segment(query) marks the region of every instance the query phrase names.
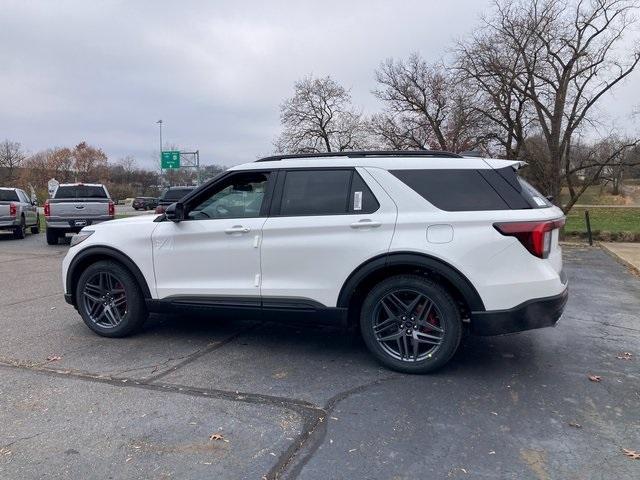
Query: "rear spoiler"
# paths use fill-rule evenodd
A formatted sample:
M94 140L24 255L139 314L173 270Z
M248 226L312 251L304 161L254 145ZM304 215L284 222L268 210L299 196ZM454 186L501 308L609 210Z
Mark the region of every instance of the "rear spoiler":
M510 166L516 171L523 167L527 165L527 162L520 160L508 160L488 158L483 158L482 160L493 169L497 169L504 168Z

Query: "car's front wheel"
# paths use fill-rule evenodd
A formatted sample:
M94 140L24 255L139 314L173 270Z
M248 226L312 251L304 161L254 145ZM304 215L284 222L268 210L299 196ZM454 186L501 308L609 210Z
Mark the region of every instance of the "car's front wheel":
M363 338L368 348L378 361L389 368L405 373L425 373L433 371L445 365L455 353L460 343L462 332L462 324L459 311L450 294L438 284L426 278L415 275L400 275L386 279L372 289L362 305L360 324Z
M142 292L136 280L130 272L117 262L109 261L100 261L91 265L81 274L76 289L76 305L86 325L99 335L110 337L123 337L133 333L141 327L148 315Z

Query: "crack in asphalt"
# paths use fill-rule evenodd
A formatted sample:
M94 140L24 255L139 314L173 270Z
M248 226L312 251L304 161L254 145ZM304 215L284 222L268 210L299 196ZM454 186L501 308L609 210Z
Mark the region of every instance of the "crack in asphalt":
M297 478L306 464L311 460L321 445L325 442L328 430L328 421L323 420L329 416L339 403L345 400L355 394L361 393L372 387L376 386L388 381L402 378L402 375L396 374L391 375L374 380L370 382L339 393L330 398L322 409L324 413L324 418L319 418L304 440L285 462L283 462L279 469L276 469L277 465L269 472L271 478L282 478L281 475L286 473L286 478L293 480ZM297 455L302 449L306 449L306 454L292 466L289 472L285 471L292 463ZM309 441L308 445L305 444Z
M242 335L251 331L259 326L259 324L254 324L246 328L240 330L220 341L211 344L205 348L183 357L179 357L178 359L184 358L183 361L155 375L153 375L147 378L147 382L154 382L184 367L205 355L221 348L230 343ZM170 359L162 363L166 363L173 359Z

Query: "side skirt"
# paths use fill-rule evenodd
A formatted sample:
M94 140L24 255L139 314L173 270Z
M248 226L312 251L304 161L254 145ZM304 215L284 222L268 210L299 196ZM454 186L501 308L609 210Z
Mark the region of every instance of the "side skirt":
M347 309L339 307L329 307L309 299L283 297L263 299L259 297L229 297L207 296L175 296L162 299L146 299L147 310L154 313L171 313L176 314L192 312L214 316L218 318L236 320L255 320L307 324L318 324L340 326L347 326Z

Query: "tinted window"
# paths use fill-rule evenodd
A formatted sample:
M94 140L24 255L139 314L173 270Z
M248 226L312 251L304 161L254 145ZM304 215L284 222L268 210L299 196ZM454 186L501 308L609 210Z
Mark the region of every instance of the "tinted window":
M303 171L287 171L284 184L281 205L280 214L284 216L346 214L348 209L352 170L305 170Z
M17 195L15 191L11 190L0 190L0 201L19 201L18 195Z
M165 191L161 198L161 200L174 202L179 200L189 193L194 189L192 188L173 188Z
M104 199L107 198L107 194L102 186L94 186L81 185L77 186L60 186L56 191L54 198L59 199L84 198L100 198Z
M192 209L188 212L188 217L192 219L233 218L250 218L259 216L266 190L269 173L249 173L235 174L224 181L212 191Z
M379 207L379 203L360 175L354 171L351 187L349 212L358 214L356 213L366 214L375 212Z
M477 170L465 169L455 169L441 170L435 169L431 170L399 170L390 172L428 201L440 209L448 211L466 211L499 210L510 208L504 200Z

